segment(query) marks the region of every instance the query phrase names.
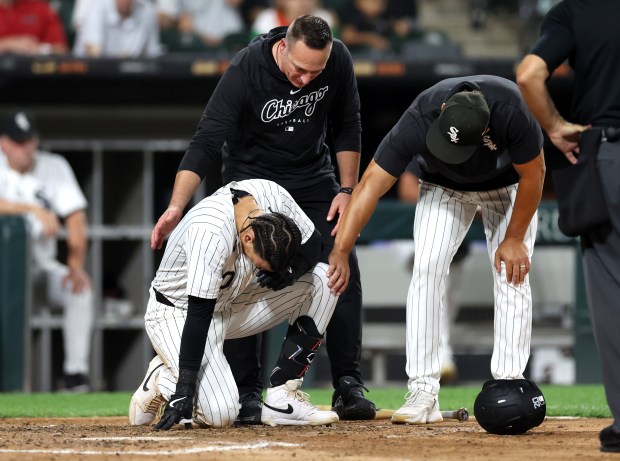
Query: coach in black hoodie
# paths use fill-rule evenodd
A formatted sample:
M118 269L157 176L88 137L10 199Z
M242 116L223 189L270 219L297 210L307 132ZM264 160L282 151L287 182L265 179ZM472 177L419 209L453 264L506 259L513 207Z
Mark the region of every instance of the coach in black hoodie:
M164 239L178 223L187 204L203 178L223 163L222 174L224 183L236 180L259 178L269 179L283 186L313 221L323 238L323 263L331 250L339 219L358 181L361 145L360 103L350 53L342 42L334 38L326 22L315 16L300 16L287 28L281 27L259 36L236 55L220 80L208 103L179 168L169 206L153 229L151 241L152 248L160 248ZM330 360L334 389L332 406L341 419L372 419L375 414L375 405L364 397L359 365L361 352L361 285L357 261L354 253L351 258L351 279L347 291L341 295L327 330L327 350ZM258 337L227 341L225 350L239 388L242 406L237 422L241 424L260 424L262 384L260 378ZM299 275L292 272L273 275L274 280L264 282L275 289L284 282L292 284ZM333 136L340 182L338 185L326 138Z

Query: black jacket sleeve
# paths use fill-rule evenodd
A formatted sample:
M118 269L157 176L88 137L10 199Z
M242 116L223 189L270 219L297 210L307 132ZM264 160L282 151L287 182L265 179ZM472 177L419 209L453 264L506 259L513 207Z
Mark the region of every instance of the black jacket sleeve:
M312 235L305 243L301 245L296 254L293 258L290 265L291 268L296 280L315 266L320 261L322 250L322 237L318 230L315 229Z
M339 80L338 97L330 114L330 120L333 132L334 140L334 148L335 152L348 151L361 152L361 132L360 99L355 75L353 67L353 61L348 49L339 41L334 41L333 53L336 54Z
M205 174L214 168L220 169L222 153L222 147L230 131L238 122L242 114L245 98L245 93L247 86L244 82L244 76L239 66L232 64L222 76L207 105L196 130L180 163L179 170L189 170L204 178Z

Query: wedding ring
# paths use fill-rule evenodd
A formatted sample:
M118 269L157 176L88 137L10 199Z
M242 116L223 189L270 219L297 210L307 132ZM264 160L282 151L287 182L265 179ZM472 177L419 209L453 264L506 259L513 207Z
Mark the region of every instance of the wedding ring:
M528 267L525 265L520 265L519 267L522 269Z

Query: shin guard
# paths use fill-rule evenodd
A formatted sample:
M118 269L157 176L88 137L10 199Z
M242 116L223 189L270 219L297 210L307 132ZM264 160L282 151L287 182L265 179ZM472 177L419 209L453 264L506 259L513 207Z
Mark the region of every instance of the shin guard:
M323 336L318 331L312 318L305 316L301 316L290 326L279 357L271 374L270 380L272 386L278 386L283 384L292 379L298 379L303 377L309 368L314 358L316 353L323 341Z

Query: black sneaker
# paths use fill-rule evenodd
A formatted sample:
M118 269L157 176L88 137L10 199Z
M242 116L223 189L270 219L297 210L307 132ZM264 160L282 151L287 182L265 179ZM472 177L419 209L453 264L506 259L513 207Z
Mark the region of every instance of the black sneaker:
M332 399L332 411L336 412L341 420L367 420L374 419L376 414L376 405L365 397L362 390L369 391L355 377L345 376L339 379L339 387L335 389Z
M261 394L257 392L251 392L240 396L241 409L238 416L234 423L235 426L244 425L256 425L261 424L262 403Z
M64 379L65 387L65 392L82 393L90 392L90 385L88 377L83 374L80 373L76 374L66 374Z
M601 444L600 451L605 452L620 452L620 431L616 430L613 426L609 426L600 431L599 437Z

